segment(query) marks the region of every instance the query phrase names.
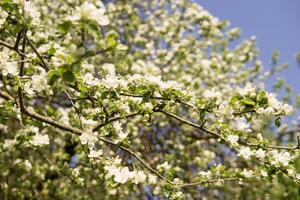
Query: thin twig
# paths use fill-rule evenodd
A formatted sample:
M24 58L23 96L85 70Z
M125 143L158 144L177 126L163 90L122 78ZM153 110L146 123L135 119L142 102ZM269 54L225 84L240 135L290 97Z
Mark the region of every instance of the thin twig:
M22 111L23 108L24 106L23 98L22 89L19 85L18 90L19 103ZM22 77L23 77L23 76L25 72L24 65L26 63L22 62L20 63L20 67L19 76ZM26 41L25 37L26 33L24 33L23 44L22 43L22 48L21 52L25 54L26 42ZM21 40L19 39L18 38L15 46L17 48L19 47L17 46L16 45L20 43L19 42L18 40ZM20 122L23 126L23 115L20 121ZM24 60L25 56L21 55L21 60ZM23 34L18 35L18 37L21 37Z
M106 122L98 124L94 129L93 127L93 130L94 132L98 130L108 124L112 122L117 121L121 119L129 118L142 114L139 112L134 112L132 113L127 114L124 116L117 116L109 118Z
M55 164L49 159L45 156L39 151L37 149L38 154L51 165L56 168L57 168L60 173L70 179L71 181L72 182L76 184L77 184L76 180L74 179L66 173L65 174L64 170L59 167Z
M184 106L189 107L196 111L198 111L198 109L194 106L190 104L179 99L175 99L174 101L181 104L186 105ZM134 97L139 98L143 98L143 96L134 94L132 94L121 92L120 95L123 96ZM159 96L150 96L151 99L161 100L165 100L170 101L173 99L168 98L164 98Z
M84 131L83 123L82 122L80 113L78 109L74 103L70 96L66 90L64 90L64 92L68 99L75 111L78 117L80 125L80 126Z
M174 183L159 173L154 169L147 163L134 152L130 150L130 149L118 144L113 142L109 140L104 138L100 138L100 140L106 143L117 147L128 153L134 157L145 167L151 172L163 180L167 183L171 184L173 185Z
M25 35L25 37L29 45L34 52L37 56L41 62L42 64L42 66L46 72L49 71L49 68L44 60L35 47L28 37Z
M200 124L200 125L189 121L174 114L166 112L166 111L161 110L157 110L157 112L160 112L164 114L181 122L188 125L196 128L210 134L215 136L219 138L221 138L223 137L219 134L208 130L203 127L204 124Z
M14 49L18 49L19 48L19 44L21 40L23 35L22 31L19 31L17 35L17 37L14 47ZM23 50L22 51L24 54Z
M298 143L296 146L290 147L284 146L270 145L266 146L258 144L250 143L241 143L247 146L258 147L271 149L275 149L288 150L296 150L300 149Z
M23 41L22 48L21 52L23 53L21 56L21 60L24 60L25 58L24 54L25 56L26 41L26 40L24 37ZM19 76L22 78L24 76L25 72L24 65L26 63L22 62L20 64L20 69ZM17 39L16 45L20 43L19 42ZM15 48L18 48L18 46L15 46ZM22 35L21 33L20 38ZM25 38L25 33L24 36ZM19 34L18 35L19 37Z
M0 97L1 97L7 101L11 100L14 101L14 99L11 95L6 92L0 90Z
M9 49L14 51L20 55L22 55L26 57L26 54L22 53L19 49L17 49L13 46L9 44L4 41L0 40L0 45L4 46Z
M203 127L204 124L199 125L195 123L191 122L176 115L162 110L157 110L157 112L160 112L183 123L189 125L205 132L218 138L224 139L222 138L224 137L220 134L209 130ZM293 150L299 150L300 148L300 137L299 135L298 143L296 146L292 147L281 146L271 145L265 146L258 144L248 143L240 141L238 142L241 144L247 146L252 146L264 148L275 149Z
M206 180L195 182L183 184L179 185L178 187L182 188L186 187L197 186L210 183L214 183L220 181L235 181L241 179L237 177L230 177L228 178L218 178Z

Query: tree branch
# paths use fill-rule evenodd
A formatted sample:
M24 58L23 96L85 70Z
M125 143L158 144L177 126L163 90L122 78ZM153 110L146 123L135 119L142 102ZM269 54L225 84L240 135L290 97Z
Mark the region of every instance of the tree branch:
M188 125L203 131L209 134L219 138L221 138L223 137L219 134L208 130L204 128L203 129L203 124L200 124L200 125L189 121L178 116L174 114L166 112L166 111L161 110L157 110L157 112L160 112L164 114L181 122Z
M93 132L97 131L98 130L104 126L112 122L117 121L121 119L129 118L142 114L139 112L133 112L135 113L131 113L124 115L126 116L117 116L109 118L106 122L98 124L94 129L93 127Z
M134 157L146 168L151 172L160 178L167 183L168 183L172 185L174 184L174 183L159 173L154 169L147 163L134 152L130 150L130 149L113 142L104 138L100 138L100 140L106 143L117 147L128 153Z
M75 111L79 120L80 125L81 129L85 130L84 129L83 124L82 122L80 113L73 101L70 96L66 90L64 90L64 92L68 99Z
M10 100L14 101L14 98L12 96L5 92L0 90L0 97L1 97L7 101Z
M9 49L14 51L20 55L22 55L26 57L27 56L23 53L17 48L16 48L13 46L9 44L4 41L0 40L0 45L4 46Z
M204 128L203 125L199 125L195 123L191 122L176 115L162 110L157 110L157 112L160 112L183 123L198 129L216 137L219 138L223 139L222 135ZM257 147L273 149L293 150L299 150L300 148L300 136L298 136L297 139L297 145L293 147L280 146L272 145L265 146L258 144L248 143L240 141L239 142L240 144L251 147Z
M49 69L46 63L35 47L28 37L25 35L25 37L29 45L34 52L37 56L41 62L42 63L41 67L42 66L46 72L50 70Z
M214 183L220 181L235 181L240 179L237 177L230 177L228 178L218 178L206 180L196 182L188 183L180 185L178 186L181 188L189 187L194 186L198 186L204 184L210 183Z
M174 101L181 104L186 105L184 106L189 107L198 112L198 109L194 106L190 104L179 99L175 99ZM134 97L139 98L143 98L143 96L134 94L125 93L121 92L120 95L123 96ZM173 99L167 98L165 98L157 96L153 96L149 97L152 99L163 100L171 101Z

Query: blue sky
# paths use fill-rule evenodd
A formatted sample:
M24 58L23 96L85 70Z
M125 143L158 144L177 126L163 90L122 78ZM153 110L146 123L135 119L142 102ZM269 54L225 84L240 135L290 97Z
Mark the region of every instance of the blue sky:
M300 51L300 0L250 0L246 1L238 0L194 0L198 3L212 14L220 19L226 19L230 21L232 27L238 27L242 29L242 38L246 38L255 35L257 39L257 44L260 51L260 58L264 64L265 68L269 68L271 64L271 59L273 50L279 50L280 54L279 59L279 63L285 62L289 64L289 69L279 75L279 77L284 77L288 83L292 85L295 90L295 92L300 93L300 69L295 59L295 53ZM272 81L268 81L266 86L268 89L272 85Z

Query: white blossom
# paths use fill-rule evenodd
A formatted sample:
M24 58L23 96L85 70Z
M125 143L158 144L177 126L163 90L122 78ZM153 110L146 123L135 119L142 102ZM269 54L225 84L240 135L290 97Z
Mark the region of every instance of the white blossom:
M120 142L124 140L128 135L128 133L123 131L122 125L123 124L117 121L115 121L114 123L113 121L113 126L116 132L118 137L118 141Z
M250 83L249 84L248 82L244 88L238 88L238 92L242 95L244 96L247 95L254 96L256 92L256 90L254 86Z
M105 169L107 173L106 174L106 178L110 178L114 176L114 174L116 174L119 169L119 168L114 165L107 165L103 168Z
M6 69L7 73L13 75L17 75L18 73L18 67L17 62L8 62L7 64L7 68Z
M234 128L235 126L238 130L242 131L249 132L251 131L249 123L247 123L247 121L243 118L238 118L234 123Z
M1 27L6 20L7 16L8 18L8 13L0 8L0 29Z
M266 177L268 177L268 175L267 171L263 170L260 171L261 176Z
M119 167L112 165L108 166L106 166L104 167L107 172L106 177L107 178L111 178L112 176L115 182L123 184L129 181L131 181L136 184L145 182L147 178L147 175L142 171L131 171L127 168L129 167ZM151 176L152 175L148 175L149 182L154 183L156 182L156 178Z
M258 132L257 137L259 141L263 141L263 137L261 133L259 133Z
M116 76L116 74L115 65L111 63L106 63L102 65L102 68L108 72L109 76Z
M157 169L160 170L169 170L171 167L171 165L169 165L168 161L165 161L164 163L157 166Z
M277 99L275 94L271 93L267 93L268 103L268 105L274 109L276 109L278 111L282 111L286 113L287 114L291 114L293 112L293 108L289 105L282 102L279 102Z
M151 184L156 184L157 182L157 176L150 174L148 174L148 182Z
M246 178L250 178L254 176L254 174L252 170L249 170L245 169L242 171L242 175Z
M76 155L72 157L70 174L79 185L89 183L91 191L102 181L96 176L104 176L107 189L106 196L125 198L132 192L119 184L128 184L132 190L132 184L146 184L139 187L134 187L135 193L145 194L148 184L153 184L150 189L158 196L167 195L171 199L195 199L198 194L191 189L174 191L172 187L167 187L156 173L146 172L147 164L135 166L135 162L145 157L161 175L171 180L178 189L192 178L207 179L209 184L217 186L223 183L229 173L240 182L256 175L265 181L269 170L280 171L295 180L300 177L291 163L296 151L271 150L265 143L270 144L258 131L267 133L273 130L268 126L271 122L293 112L293 108L276 98L274 94L259 89L264 87L258 83L263 81L259 79L263 74L262 65L259 63L254 39L248 40L233 48L227 45L239 35L240 29L228 29L228 23L212 16L200 6L187 0L161 1L130 1L122 2L94 0L84 0L77 4L72 0L50 1L7 0L4 6L0 2L0 26L1 31L0 72L3 78L0 82L1 95L0 100L1 117L0 132L3 137L0 142L1 159L22 168L22 170L4 170L3 175L12 178L30 176L30 171L34 166L35 174L40 180L45 180L48 172L55 170L55 166L39 166L43 159L33 155L26 158L22 151L26 145L39 146L50 144L49 131L51 126L45 118L62 125L53 127L58 131L59 127L67 126L71 132L73 127L80 129L82 134L76 138L82 145L76 149ZM190 132L194 122L199 121L199 112L205 109L206 128L220 134L222 138L193 141L193 137L182 133ZM64 134L54 138L48 156L63 167L64 156L66 141L70 138ZM227 148L211 148L211 144L222 143L223 139L238 155L228 154ZM71 83L66 80L65 72L68 68L76 73L76 81ZM28 112L23 113L26 118L21 118L23 110L20 104L20 88L24 93L24 103ZM60 190L67 193L73 189L76 198L78 188L70 187L62 182ZM26 181L17 188L11 188L16 191L30 190L30 182ZM183 124L178 122L174 128L168 116L188 121ZM88 162L101 164L101 169L90 169ZM57 81L53 84L48 84L51 73L55 73ZM24 64L24 77L19 77L20 61ZM43 60L49 64L49 72L41 67ZM130 119L124 115L137 113L141 115ZM107 124L97 131L91 131L101 123ZM24 43L23 28L30 41ZM26 45L26 56L22 56L22 44ZM64 95L65 90L71 93L72 101ZM42 185L47 193L50 186L46 182ZM134 156L125 151L127 147L135 152ZM81 159L84 152L88 146L86 155L89 159ZM10 185L3 183L1 188L8 189ZM11 192L12 199L16 198L17 193ZM153 132L158 133L157 137L150 137ZM245 158L247 165L238 160ZM97 188L90 198L97 195ZM224 155L224 159L219 160L219 155ZM271 70L264 75L272 75ZM191 193L184 196L183 191ZM208 167L213 169L200 171ZM180 134L177 138L176 130ZM251 162L252 157L257 160ZM104 122L114 121L108 124Z
M200 61L201 66L206 69L210 68L211 62L210 60L204 59Z
M27 19L31 19L31 23L34 25L38 25L40 22L40 14L37 10L37 8L32 4L33 3L29 1L25 1L24 4L24 14Z
M114 89L118 87L119 86L118 82L119 82L118 78L115 76L109 75L107 76L106 77L106 78L101 80L101 81L104 85L105 86L108 88Z
M84 127L88 128L86 129L91 129L97 125L99 123L96 121L91 119L87 119L83 117L81 117L82 125L83 123Z
M77 12L79 12L80 17L84 19L95 20L99 25L104 26L108 25L109 24L109 20L108 16L105 15L105 10L106 10L103 4L102 3L98 9L94 4L93 4L86 1L78 8L77 7ZM77 16L75 16L75 19L77 19Z
M267 117L273 117L275 113L275 112L274 108L270 107L264 108L261 107L257 109L256 112L256 113L261 114Z
M39 132L39 128L35 126L29 126L27 130L28 132L38 134Z
M162 82L160 83L160 87L164 90L171 88L175 88L174 89L182 87L181 86L181 85L175 81L171 80L168 81L164 82Z
M41 91L46 89L47 87L47 81L46 72L42 69L41 68L41 73L38 75L33 75L31 78L31 88L37 92L41 92Z
M125 183L132 177L132 172L129 171L128 167L124 167L119 170L116 170L114 176L114 180L118 183L124 184Z
M198 174L203 177L206 178L211 178L212 174L211 171L200 171Z
M80 172L79 168L76 168L72 170L72 175L75 177L79 177L80 173Z
M270 153L274 159L272 162L272 164L280 164L284 166L288 166L289 162L292 158L291 154L288 152L279 152L276 150L272 150Z
M82 69L87 71L92 72L94 71L95 66L89 63L83 63L82 65Z
M96 85L100 82L99 79L94 77L92 73L85 73L83 77L82 78L85 83L89 85Z
M86 131L82 134L81 134L79 138L80 138L81 144L87 144L91 143L92 144L96 142L98 140L96 134L90 130Z
M4 142L3 147L4 149L8 149L12 147L17 144L17 140L13 139L5 139Z
M227 138L228 142L232 144L237 144L238 140L239 140L239 136L237 135L230 134L232 135L228 135Z
M216 91L213 89L211 90L205 90L203 94L203 95L205 98L209 98L216 99L218 103L219 102L221 101L222 94L220 92Z
M239 156L244 157L242 158L249 159L253 154L253 153L249 147L246 147L242 146L239 151Z
M294 168L288 168L287 170L287 174L290 176L294 176L292 177L296 176L296 172L297 173Z
M142 171L136 171L133 176L133 182L136 184L145 182L147 178L146 174Z
M266 154L265 150L261 149L259 149L255 152L255 156L256 156L261 159L264 159Z
M9 57L7 52L6 51L2 51L1 53L0 51L0 70L3 76L4 74L4 76L11 75L17 75L18 73L18 67L17 62L10 62L8 61Z
M222 120L223 118L228 119L232 119L234 118L233 111L232 107L227 104L227 101L226 103L222 102L219 106L220 107L216 110L216 114L219 116L223 117Z
M31 170L32 169L32 165L30 161L29 160L25 160L24 162L24 166L25 166L27 170Z
M48 135L44 134L45 135L39 134L35 134L37 135L34 135L31 141L30 140L31 144L33 144L35 146L40 146L49 144L49 139Z
M96 158L100 157L103 153L103 150L102 149L98 150L90 149L88 156L90 158Z

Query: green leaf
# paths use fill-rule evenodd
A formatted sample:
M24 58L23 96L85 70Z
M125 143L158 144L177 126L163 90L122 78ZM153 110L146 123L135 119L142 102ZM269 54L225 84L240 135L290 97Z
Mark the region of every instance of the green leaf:
M255 102L249 99L244 99L240 101L242 102L240 103L244 103L242 104L250 106L255 106Z
M53 85L60 77L60 75L56 72L58 71L52 70L51 69L48 73L48 81L49 85Z
M139 94L143 94L147 92L148 92L148 88L145 86L140 85L135 88L135 93Z
M241 98L241 96L234 96L232 97L231 98L231 103L233 104L240 100Z
M56 48L55 50L53 43L48 51L49 55L54 55L56 51Z
M150 98L153 94L152 90L146 86L140 85L141 86L137 86L134 90L135 93L143 96L143 100L145 101L149 101Z
M72 22L70 21L64 21L64 22L58 25L58 29L62 32L64 33L68 33L72 27Z
M118 36L118 34L116 32L112 31L110 32L109 32L106 38L106 41L109 47L114 48L118 45L118 40L117 42Z
M101 97L102 101L103 99L107 99L109 95L110 92L108 91L102 91L101 93Z
M277 171L278 170L274 167L273 166L269 167L267 172L270 177L276 173Z
M267 99L266 93L265 91L261 91L257 94L256 98L256 102L257 102L259 106L267 106L268 102L268 97Z
M0 122L1 124L4 123L9 120L13 118L15 115L16 114L14 110L14 102L12 101L6 101L8 102L4 102L1 106L0 104Z
M98 38L100 33L100 30L97 22L95 21L84 21L86 22L82 22L84 23L84 27L87 32L95 38Z
M282 126L281 125L281 118L279 117L278 116L275 120L275 125L278 127Z
M201 123L205 122L204 121L205 116L206 112L205 109L201 109L199 115L200 124Z
M66 70L63 74L63 80L69 82L74 82L76 78L75 77L75 76L71 70Z
M145 101L149 101L149 100L153 94L151 90L146 91L148 92L143 93L143 100Z

